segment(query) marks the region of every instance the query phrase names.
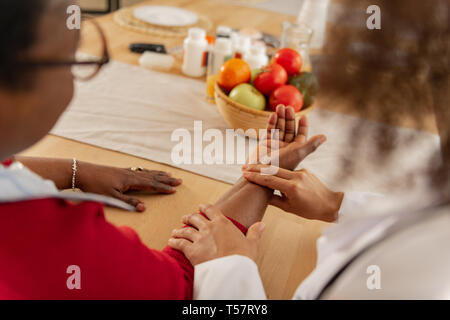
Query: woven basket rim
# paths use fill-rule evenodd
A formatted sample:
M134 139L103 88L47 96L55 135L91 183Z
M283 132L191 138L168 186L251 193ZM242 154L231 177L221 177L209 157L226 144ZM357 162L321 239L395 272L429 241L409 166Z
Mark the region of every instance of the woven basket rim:
M229 104L238 109L245 112L253 114L257 116L268 116L272 113L274 112L271 111L254 109L244 105L236 102L229 98L216 81L215 86L215 90L217 93L219 98L223 99L224 100ZM305 111L311 111L314 107L315 109L315 101L313 104L296 112L296 114L305 113Z

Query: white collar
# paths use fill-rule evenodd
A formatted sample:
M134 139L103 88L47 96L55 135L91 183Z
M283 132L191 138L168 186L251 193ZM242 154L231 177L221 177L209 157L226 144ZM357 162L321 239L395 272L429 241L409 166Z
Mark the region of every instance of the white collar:
M19 162L13 162L8 168L0 164L0 203L5 203L48 198L57 198L76 201L91 201L98 202L130 211L135 211L134 207L126 203L114 198L94 194L78 192L60 192L52 181L45 180L28 169Z

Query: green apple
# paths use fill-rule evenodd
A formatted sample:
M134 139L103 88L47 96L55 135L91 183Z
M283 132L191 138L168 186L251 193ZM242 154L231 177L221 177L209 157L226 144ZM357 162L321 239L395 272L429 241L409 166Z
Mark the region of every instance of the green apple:
M259 92L256 88L251 85L247 83L243 83L233 88L229 95L230 99L236 102L257 110L264 110L266 105L266 100L263 94Z
M256 68L251 70L251 80L250 82L253 86L254 81L258 75L262 72L262 68Z

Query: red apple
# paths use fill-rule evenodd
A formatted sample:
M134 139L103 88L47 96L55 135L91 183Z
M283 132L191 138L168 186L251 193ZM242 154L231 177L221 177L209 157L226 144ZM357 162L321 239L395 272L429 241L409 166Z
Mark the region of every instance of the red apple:
M300 111L303 105L303 99L302 95L299 90L295 87L291 85L282 85L273 91L269 99L269 103L272 111L276 111L277 105L281 104L285 106L289 106L293 107L295 112Z
M289 48L283 48L276 53L273 59L274 63L280 64L286 71L289 76L294 75L300 72L302 65L303 61L301 56L296 50Z
M267 96L274 90L278 87L285 84L288 78L287 74L283 67L275 63L268 66L264 67L262 71L258 74L253 83L256 88L263 94Z

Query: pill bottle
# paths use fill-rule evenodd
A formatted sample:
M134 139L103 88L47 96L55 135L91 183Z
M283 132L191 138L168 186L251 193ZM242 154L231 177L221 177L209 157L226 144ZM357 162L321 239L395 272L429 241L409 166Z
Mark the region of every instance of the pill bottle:
M251 69L254 69L263 67L267 65L269 61L268 57L266 53L266 49L264 45L258 44L256 44L251 47L249 52L244 56L244 60L247 62Z
M217 38L213 47L209 53L208 60L207 76L218 74L219 71L223 63L232 57L232 44L230 39L226 38Z
M238 35L236 40L234 42L233 53L233 57L243 59L244 55L247 54L250 48L251 44L251 38L247 36Z
M230 27L221 25L217 27L216 32L216 38L230 38L231 36L232 30Z
M207 56L207 49L208 43L206 39L206 33L204 29L198 28L190 28L188 32L188 37L184 41L184 54L182 68L182 72L186 75L192 77L199 77L204 76L206 72Z

